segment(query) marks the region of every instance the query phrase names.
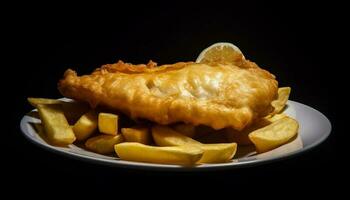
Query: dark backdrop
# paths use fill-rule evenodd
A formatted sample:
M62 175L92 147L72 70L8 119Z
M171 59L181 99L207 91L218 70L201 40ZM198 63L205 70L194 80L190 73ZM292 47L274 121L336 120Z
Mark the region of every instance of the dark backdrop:
M339 162L341 147L340 143L342 135L341 124L346 121L340 117L341 101L337 98L345 73L346 56L341 58L345 21L341 6L327 3L304 4L292 1L292 3L221 3L217 2L193 4L184 4L162 3L165 5L142 5L136 2L132 5L112 5L104 8L93 5L82 5L78 7L67 5L50 5L45 8L33 6L29 7L23 6L16 10L17 16L7 22L10 32L5 42L10 43L7 50L12 53L4 78L8 92L13 97L6 99L12 106L7 108L10 116L9 129L6 134L11 142L4 142L3 146L6 150L7 172L11 175L7 186L25 188L39 188L63 194L65 185L72 190L85 193L105 189L109 191L133 189L135 194L146 186L151 186L155 191L158 187L174 195L181 195L185 191L198 191L202 194L211 193L213 188L220 189L216 194L240 194L249 189L248 196L253 194L260 188L270 188L264 195L278 188L280 192L292 193L315 186L319 189L311 192L325 192L345 176L345 164ZM318 147L302 155L278 162L245 169L195 173L177 173L130 170L104 166L83 162L48 152L32 144L21 135L19 128L20 118L31 109L26 100L28 96L57 98L61 97L55 86L66 68L73 68L82 74L88 73L102 64L115 62L119 59L134 63L144 63L151 59L161 64L192 60L206 47L213 43L223 41L234 43L244 52L245 56L276 75L281 86L292 86L291 99L311 106L325 114L332 121L333 129L330 138ZM148 196L157 195L149 191Z

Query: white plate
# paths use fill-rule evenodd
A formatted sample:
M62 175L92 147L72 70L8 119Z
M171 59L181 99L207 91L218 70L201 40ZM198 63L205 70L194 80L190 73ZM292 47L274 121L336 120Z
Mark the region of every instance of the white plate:
M320 112L310 107L294 101L288 101L288 106L284 113L296 119L300 125L298 137L289 143L268 152L261 154L256 154L253 147L238 147L238 151L235 157L231 162L216 164L204 164L193 167L184 167L176 165L154 164L150 163L134 162L121 160L116 157L97 154L86 150L75 145L70 145L67 147L59 147L50 145L40 137L33 127L32 123L40 123L39 119L26 115L22 119L20 125L23 134L32 142L46 149L75 158L92 162L116 166L117 167L142 168L168 170L198 170L230 168L235 168L255 165L277 160L302 153L318 145L328 137L331 131L331 125L329 120Z

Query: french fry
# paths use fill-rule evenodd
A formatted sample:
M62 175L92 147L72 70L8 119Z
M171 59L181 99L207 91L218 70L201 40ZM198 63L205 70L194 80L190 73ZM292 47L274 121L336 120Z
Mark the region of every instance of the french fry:
M28 97L27 99L30 104L37 109L38 105L43 104L61 104L62 102L62 101L55 99L42 98L38 98Z
M98 127L100 132L106 134L112 135L116 135L118 132L118 115L113 114L109 113L99 113L98 118Z
M31 97L27 98L28 102L34 107L36 108L39 106L37 105L46 104L61 104L62 106L63 111L69 123L74 124L84 113L88 112L89 108L87 105L87 104L82 103L73 101L67 102L55 99L41 98L34 98Z
M164 126L156 126L152 128L152 135L154 140L157 145L162 146L190 146L197 147L203 150L203 155L199 162L200 163L215 163L226 162L233 158L236 152L237 144L235 143L231 143L209 144L203 144L191 138L181 134L175 131L168 127Z
M276 114L281 112L284 108L288 100L291 90L291 88L289 87L283 87L278 89L278 99L271 102L271 104L274 108L273 114Z
M157 126L152 127L152 135L154 140L157 145L162 146L171 146L190 145L201 145L201 143L191 138L181 134L170 128L166 126L161 126L157 125Z
M126 142L115 145L115 150L117 154L121 159L125 160L143 162L157 163L166 164L177 164L181 165L190 166L195 165L199 161L203 154L203 150L197 147L193 147L188 145L183 146L161 147L151 146L133 142Z
M218 143L216 144L203 144L199 147L204 151L202 158L199 161L199 163L221 163L230 161L234 156L236 152L237 148L237 143Z
M278 120L267 126L260 129L254 131L249 134L250 139L254 144L256 148L259 153L265 152L273 149L286 143L292 138L297 135L298 130L299 126L297 121L289 117L285 117L283 118Z
M229 142L235 142L239 145L249 145L253 144L249 137L248 138L249 133L264 127L276 121L285 117L287 116L284 114L276 114L272 116L268 116L257 121L251 125L244 129L240 131L230 128L225 129L226 136Z
M76 139L76 138L72 129L69 125L67 120L63 112L62 105L58 104L41 104L37 106L40 118L42 121L47 138L52 144L59 145L65 145L72 144Z
M147 127L134 127L132 128L123 128L122 127L121 132L127 142L137 142L143 144L150 144L151 142L151 135Z
M291 87L283 87L278 89L278 99L270 103L274 107L274 111L270 115L258 120L243 130L239 131L229 128L218 131L206 126L196 126L182 123L171 126L172 128L165 126L157 125L152 128L151 134L147 127L136 126L131 128L121 128L121 134L118 134L119 119L119 115L108 113L97 113L89 108L88 104L77 102L67 102L55 99L39 98L28 98L28 102L38 109L39 116L42 122L42 126L34 124L40 136L55 145L66 145L71 144L76 140L86 140L85 144L86 148L94 152L102 154L109 154L116 152L121 159L133 161L167 164L176 164L188 166L194 165L200 163L220 163L230 161L236 153L237 148L237 144L242 145L254 144L257 152L262 153L271 150L289 142L292 138L296 136L299 128L297 121L281 113L285 107L291 91ZM89 138L97 129L105 134ZM152 134L154 142L159 146L149 146L152 142ZM73 122L73 126L68 125Z
M101 135L89 138L85 143L86 148L97 153L104 154L110 154L114 152L114 145L115 145L125 141L122 135L119 134L114 136L112 135Z
M92 110L87 113L81 116L79 120L74 124L73 129L74 133L76 137L79 141L87 139L88 137L92 135L97 128L97 113L96 115L95 111Z

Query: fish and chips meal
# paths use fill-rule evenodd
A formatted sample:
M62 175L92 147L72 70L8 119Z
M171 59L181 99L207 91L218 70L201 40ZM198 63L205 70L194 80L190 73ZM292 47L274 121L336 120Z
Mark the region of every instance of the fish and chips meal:
M83 146L86 150L105 155L112 155L124 160L130 161L191 166L199 165L205 163L219 163L230 162L235 156L237 150L242 146L253 145L258 153L262 153L272 150L293 140L297 135L299 126L297 121L283 113L291 91L291 87L279 87L275 76L247 59L237 47L229 43L217 43L203 50L195 62L181 62L159 66L151 60L148 64L141 64L135 65L121 61L113 64L107 64L95 69L90 75L79 75L71 69L67 69L62 78L58 83L58 89L62 95L70 100L64 99L28 98L29 103L37 109L41 123L35 125L37 132L51 145L65 146L75 143Z

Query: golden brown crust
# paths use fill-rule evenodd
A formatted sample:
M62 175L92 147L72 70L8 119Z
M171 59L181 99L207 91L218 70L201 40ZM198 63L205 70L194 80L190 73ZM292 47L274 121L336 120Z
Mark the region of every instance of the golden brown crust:
M229 64L201 64L190 62L183 62L170 65L163 65L159 67L152 61L146 65L133 65L120 61L115 64L105 65L95 71L90 75L79 76L72 70L67 70L58 85L58 89L64 96L83 101L89 102L92 107L103 105L123 112L135 118L145 118L161 124L167 124L181 121L195 125L202 124L218 129L229 127L240 130L257 118L265 116L272 112L271 102L277 97L278 84L273 75L266 71L259 68L256 64L249 61L242 61L240 66Z
M165 70L178 69L183 67L194 62L179 62L174 64L168 65L157 66L157 63L152 61L151 59L148 63L149 64L139 64L135 65L130 63L124 63L124 62L120 60L116 63L103 65L101 68L97 68L93 73L94 74L116 73L128 73L126 74L143 73L152 72Z

